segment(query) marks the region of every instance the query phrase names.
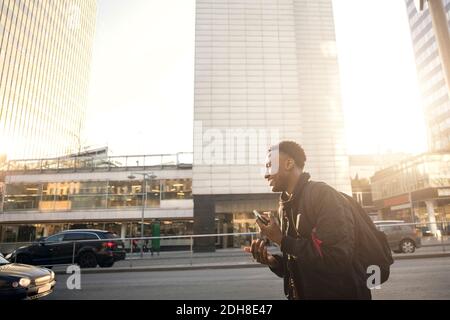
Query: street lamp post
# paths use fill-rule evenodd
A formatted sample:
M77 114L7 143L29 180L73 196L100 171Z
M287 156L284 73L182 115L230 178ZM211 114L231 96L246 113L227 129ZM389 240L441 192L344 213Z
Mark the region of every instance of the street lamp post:
M141 224L141 233L140 231L141 237L141 241L143 241L144 233L144 223L145 211L147 199L147 179L154 180L157 176L153 174L153 172L150 173L135 173L135 174L144 176L143 177L143 186L142 184L143 190L143 203L142 207ZM142 259L143 257L143 242L141 245L141 251L140 255ZM136 178L132 173L131 175L127 177L131 180L133 180Z

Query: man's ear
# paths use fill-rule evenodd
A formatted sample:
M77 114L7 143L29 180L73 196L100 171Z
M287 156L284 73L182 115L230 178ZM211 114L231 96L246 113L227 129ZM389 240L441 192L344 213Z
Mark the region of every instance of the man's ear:
M288 158L285 165L286 166L286 170L291 170L293 169L295 164L293 159L289 158Z

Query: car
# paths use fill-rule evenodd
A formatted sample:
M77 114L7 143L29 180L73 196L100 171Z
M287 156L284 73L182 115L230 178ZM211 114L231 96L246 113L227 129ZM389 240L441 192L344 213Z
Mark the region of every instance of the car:
M0 255L0 300L21 299L37 299L48 295L52 293L56 283L54 271L45 268L28 265L11 263Z
M82 229L64 231L38 241L30 245L21 247L6 256L9 261L33 265L51 266L61 264L77 264L82 268L94 268L98 265L101 267L111 267L117 261L125 259L125 255L124 245L117 235L108 231L102 230Z
M374 221L374 223L379 230L385 233L390 247L393 252L398 253L413 253L416 249L421 247L421 238L413 225L405 225L405 222L401 220L384 220L380 221Z

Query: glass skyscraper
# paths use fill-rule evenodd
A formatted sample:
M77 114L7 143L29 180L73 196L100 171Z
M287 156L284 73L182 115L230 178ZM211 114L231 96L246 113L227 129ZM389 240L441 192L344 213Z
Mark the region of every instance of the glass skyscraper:
M39 158L64 154L77 151L86 113L90 68L97 8L96 0L2 0L0 6L0 154L6 154L8 158Z
M407 11L410 25L418 75L419 84L421 92L422 100L427 123L429 150L433 152L438 151L450 151L450 94L447 88L444 76L443 67L441 62L432 24L431 16L426 5L424 11L419 13L416 8L414 0L406 0ZM442 0L446 11L449 28L450 28L450 0Z

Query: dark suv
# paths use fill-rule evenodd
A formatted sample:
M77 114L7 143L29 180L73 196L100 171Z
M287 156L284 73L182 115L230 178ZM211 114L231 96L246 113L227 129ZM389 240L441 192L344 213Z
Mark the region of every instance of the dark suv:
M115 261L124 260L125 256L124 244L117 235L107 231L101 230L80 229L78 230L68 230L51 236L46 238L42 238L37 242L30 245L18 248L5 257L10 261L25 264L50 266L52 265L76 263L83 268L95 268L97 264L101 267L111 267Z
M383 231L386 235L389 245L392 251L396 253L413 253L415 249L421 247L421 238L413 225L404 225L404 221L398 220L385 220L383 221L375 221L374 223L380 231Z

